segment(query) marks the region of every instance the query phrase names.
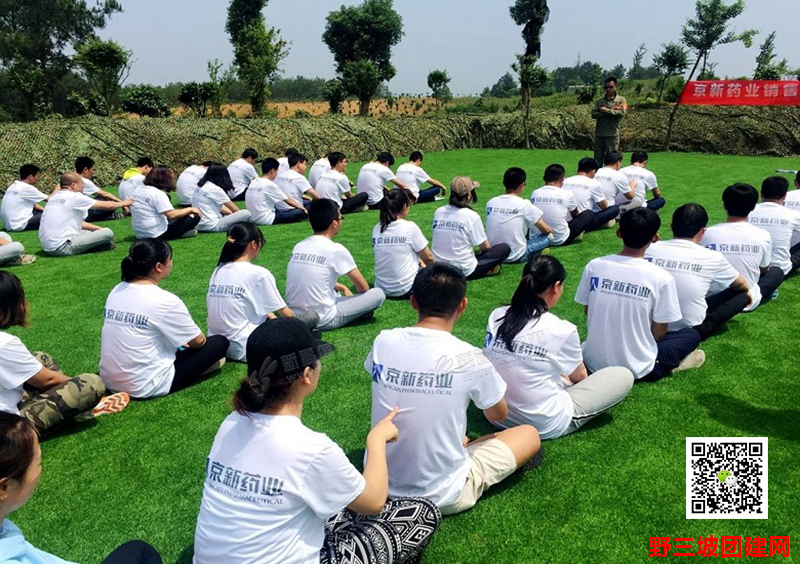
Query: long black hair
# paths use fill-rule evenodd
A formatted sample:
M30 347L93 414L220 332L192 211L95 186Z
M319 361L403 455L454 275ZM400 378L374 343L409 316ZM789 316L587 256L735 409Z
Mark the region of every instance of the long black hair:
M143 278L159 263L165 264L172 255L172 249L168 242L159 239L151 238L136 241L131 245L128 256L122 260L121 265L122 280L126 282L132 282L138 278Z
M515 292L509 307L498 330L497 339L502 340L508 350L513 351L513 341L521 330L533 319L537 320L550 309L540 294L559 282L563 283L566 277L566 271L558 259L551 256L537 255L527 262L523 270L523 276Z
M410 206L411 200L405 189L394 189L385 194L380 203L380 223L381 227L380 232L383 233L391 223L397 220L397 216L406 206Z
M227 233L227 240L222 249L218 262L218 266L235 261L243 255L250 242L256 241L260 248L264 246L265 238L260 228L251 222L232 224Z
M11 479L17 482L22 482L35 457L35 443L37 432L27 419L18 415L4 412L0 412L0 479Z
M233 186L231 178L227 168L223 165L215 164L208 168L204 176L198 183L198 187L202 187L208 182L210 182L217 186L227 193L233 190Z

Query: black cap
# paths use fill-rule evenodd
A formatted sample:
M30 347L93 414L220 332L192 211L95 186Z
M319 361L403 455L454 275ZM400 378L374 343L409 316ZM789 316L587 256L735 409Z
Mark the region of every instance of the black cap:
M313 364L322 357L332 352L335 348L330 344L316 339L306 323L296 318L279 318L263 324L254 330L248 339L246 347L246 353L248 361L248 374L258 374L269 367L273 362L277 364L273 370L269 370L270 379L283 378L300 375L305 367Z

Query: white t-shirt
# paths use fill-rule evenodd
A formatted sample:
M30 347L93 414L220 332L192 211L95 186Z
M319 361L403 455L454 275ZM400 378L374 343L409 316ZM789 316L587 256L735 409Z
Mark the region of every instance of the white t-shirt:
M207 168L199 165L191 165L182 172L179 177L176 184L176 191L179 204L185 206L192 206L192 197L194 193L198 188L197 184L207 172Z
M490 199L486 205L486 233L491 244L507 243L512 250L505 262L516 262L523 258L527 249L527 237L529 230L538 231L534 226L543 217L543 212L529 201L513 194L506 194Z
M83 182L83 188L82 193L86 196L91 196L95 194L100 190L93 181L92 179L86 178L82 178Z
M184 303L175 295L152 284L134 284L122 282L111 291L105 305L101 342L100 375L108 388L117 391L124 391L136 398L149 398L168 394L174 377L174 363L177 349L201 334L201 330L193 321Z
M508 307L495 309L489 317L484 353L507 384L506 400L508 404L508 416L499 426L506 428L524 424L533 425L544 439L561 436L570 424L574 413L574 402L561 384L561 377L571 375L582 362L581 344L576 326L548 312L536 320L531 320L517 335L512 343L513 351L509 350L504 342L497 337Z
M621 172L604 166L597 171L595 178L601 185L608 206L614 205L622 200L622 203L630 201L623 195L628 193L631 189L629 179Z
M421 186L428 182L430 180L430 176L419 166L409 162L401 165L398 167L396 177L406 184L416 198L418 198Z
M644 259L610 255L591 260L585 268L575 298L576 303L589 306L587 338L583 345L584 360L589 370L593 372L610 366L622 366L630 369L636 378L641 378L649 374L655 365L657 353L657 345L652 333L652 322L669 323L679 321L682 317L675 281L671 274Z
M382 234L380 222L372 230L372 244L375 257L375 286L381 289L389 296L402 296L410 291L419 269L419 263L418 254L428 246L428 242L417 225L413 222L402 219L397 219L390 224Z
M788 192L784 201L784 207L800 212L800 189L796 189Z
M317 182L322 175L331 170L331 164L327 157L324 157L314 162L310 168L308 176L309 184L316 189Z
M124 179L120 182L118 192L118 197L122 200L133 198L133 195L137 188L144 185L145 176L143 174L137 173L126 179Z
M224 420L218 431L206 463L206 475L195 535L194 560L195 564L257 564L268 563L303 564L319 562L319 553L323 545L325 522L344 509L363 492L366 482L339 446L324 434L310 430L294 416L273 416L253 413L246 416L234 412Z
M286 171L290 170L290 166L288 161L288 157L281 157L277 159L279 164L278 173L279 174Z
M4 224L6 229L10 231L20 231L24 229L29 221L33 216L33 208L35 204L47 199L47 196L34 186L20 180L11 184L7 189L0 205L0 215Z
M786 275L791 271L792 265L790 255L790 250L793 240L800 239L800 212L794 210L775 203L767 202L756 205L755 210L747 217L750 223L769 232L772 238L772 257L770 265L782 269Z
M331 170L321 175L318 179L315 190L320 198L327 198L336 201L340 208L343 206L342 195L350 193L350 186L348 177L337 171Z
M231 201L229 197L224 190L211 182L206 182L203 186L198 188L194 193L192 200L192 206L198 209L201 215L201 219L197 226L198 231L213 230L219 222L222 217L221 206Z
M543 212L543 220L553 229L553 237L552 241L554 245L562 245L569 237L570 232L567 217L573 211L577 209L577 202L573 193L554 186L545 186L533 191L531 198L532 203Z
M601 211L598 203L606 200L602 185L595 179L580 175L576 175L565 179L562 189L566 190L572 193L575 198L577 205L577 211L580 213L587 210L591 210L596 212ZM571 214L568 215L567 220L571 219Z
M245 195L246 209L251 212L252 216L251 221L259 225L270 225L274 222L276 204L286 199L285 193L272 180L262 177L253 181Z
M467 427L467 409L470 399L481 411L492 407L502 400L506 391L506 384L480 350L446 332L426 328L410 327L382 331L376 339L365 363L365 370L372 375L372 424L376 424L396 406L401 408L393 423L401 430L398 441L387 445L390 497L426 497L440 507L454 503L465 486L471 458L462 443Z
M155 238L166 232L169 226L168 220L164 213L174 210L168 195L154 186L140 185L133 193L132 197L133 201L131 208L132 227L135 235L138 239Z
M302 311L315 311L320 317L319 325L323 326L335 316L337 293L333 290L338 278L357 268L356 264L350 252L342 245L320 235L312 235L294 246L287 269L286 290L286 301L291 309Z
M0 330L0 411L19 414L18 405L22 400L23 384L38 373L42 368L41 363L35 359L19 338Z
M646 168L639 166L629 165L629 166L621 168L619 172L623 173L630 182L635 182L635 187L636 197L642 200L644 205L646 205L647 196L647 192L652 190L658 187L658 182L655 174ZM623 196L619 196L621 197L627 201Z
M81 234L82 230L82 224L91 208L97 201L81 193L65 190L61 190L50 197L43 213L38 234L44 251L54 251L71 239Z
M252 181L256 179L258 175L253 165L241 158L235 161L228 166L228 170L233 186L233 191L228 195L233 199L244 192L248 187Z
M227 355L231 360L246 361L246 345L248 337L260 325L266 321L269 313L283 309L286 305L277 288L274 276L265 268L243 261L227 263L216 268L211 278L207 295L208 327L209 335L223 335L229 339L230 345Z
M285 195L284 199L288 198L292 198L299 204L303 205L303 196L307 191L312 189L312 186L304 176L295 170L290 169L281 173L276 177L275 182ZM282 200L276 203L276 209L284 211L294 209Z
M487 240L486 234L479 215L474 210L467 208L459 208L449 205L438 208L435 212L432 227L432 252L436 261L449 263L461 269L465 276L469 276L475 269L477 265L477 260L473 247L478 246Z
M669 324L669 330L674 331L699 325L706 318L707 308L706 297L716 294L728 288L740 275L720 252L708 249L689 240L673 239L652 244L646 252L645 258L670 273L675 280L683 319Z
M703 246L723 254L734 269L748 281L752 303L745 311L752 311L759 305L762 298L761 290L758 284L761 274L761 268L769 267L772 256L772 241L769 232L746 222L722 223L708 228L701 242Z
M360 170L357 181L357 193L368 193L367 205L374 205L380 202L384 196L384 185L396 177L390 168L377 162L372 162L364 165Z

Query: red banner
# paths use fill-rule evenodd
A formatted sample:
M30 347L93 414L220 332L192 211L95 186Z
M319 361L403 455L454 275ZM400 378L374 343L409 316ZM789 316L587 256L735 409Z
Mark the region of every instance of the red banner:
M747 105L764 106L793 106L800 105L800 95L798 91L800 81L767 81L745 80L720 80L718 81L695 81L687 83L681 95L680 103L690 105L720 105L743 106Z

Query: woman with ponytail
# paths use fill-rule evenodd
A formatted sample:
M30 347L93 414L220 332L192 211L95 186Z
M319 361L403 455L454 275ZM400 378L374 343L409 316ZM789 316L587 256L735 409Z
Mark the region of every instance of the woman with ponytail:
M398 299L409 299L412 285L421 264L426 267L435 261L428 245L428 241L415 223L407 220L412 200L409 192L403 189L395 189L387 193L381 202L380 213L380 223L373 228L372 241L375 258L375 286L383 290L387 297Z
M100 375L108 388L126 392L135 398L148 398L166 395L190 386L206 374L223 366L229 343L224 336L206 337L192 319L184 303L175 295L159 287L160 282L168 277L172 269L172 250L168 242L158 239L143 239L133 243L121 264L122 280L111 292L106 301L101 339Z
M295 317L295 313L288 307L277 288L274 276L266 268L253 264L263 248L265 240L259 227L251 223L234 224L228 231L226 242L223 247L217 267L212 274L207 295L208 331L210 335L223 335L231 341L226 357L236 361L246 361L246 348L247 338L258 326L277 317ZM315 312L304 313L302 319L314 329L320 319Z
M394 499L387 503L388 479L386 444L397 439L399 433L393 422L399 410L397 406L371 430L366 439L365 470L360 474L339 446L326 435L307 428L301 420L305 401L317 388L322 368L320 359L334 348L315 339L307 325L294 318L282 318L257 327L247 340L247 375L233 399L235 411L222 422L207 459L205 484L195 534L194 561L198 564L220 564L232 562L279 562L283 564L389 562L396 564L418 562L442 517L434 504L424 499ZM237 476L239 481L234 484L226 476Z
M609 367L589 375L583 361L579 336L574 325L550 313L562 296L566 270L556 258L549 256L535 256L524 267L522 279L509 306L498 308L490 315L484 352L508 385L507 393L508 417L497 426L504 428L524 424L533 425L544 439L557 438L576 431L587 422L623 400L632 388L634 377L629 369L621 367Z

